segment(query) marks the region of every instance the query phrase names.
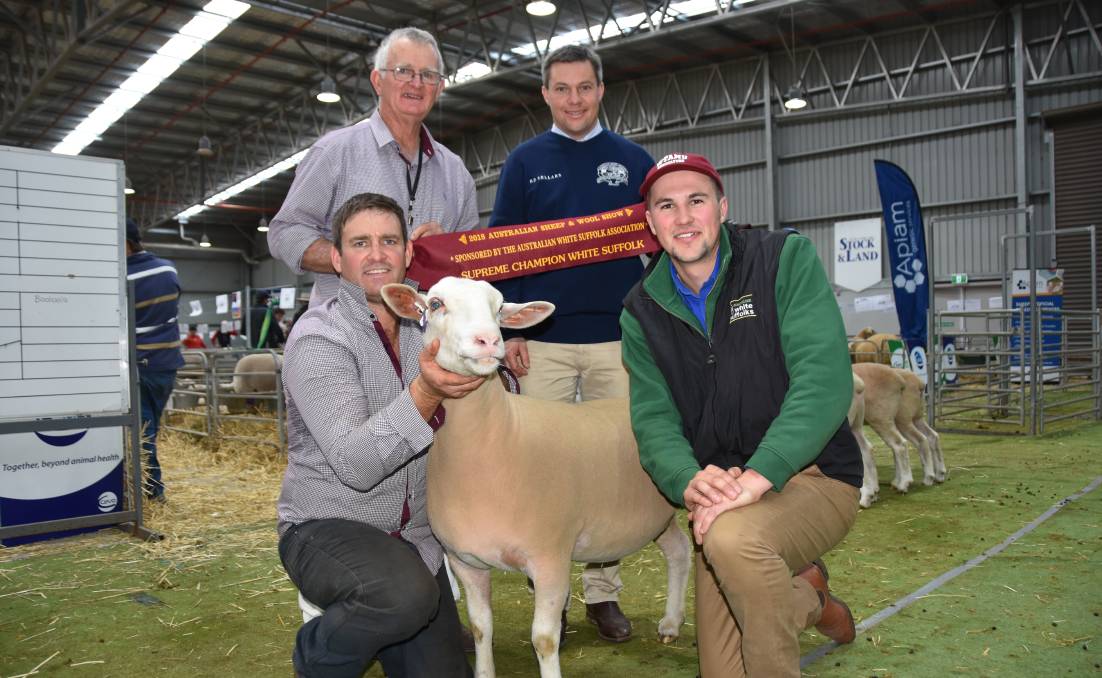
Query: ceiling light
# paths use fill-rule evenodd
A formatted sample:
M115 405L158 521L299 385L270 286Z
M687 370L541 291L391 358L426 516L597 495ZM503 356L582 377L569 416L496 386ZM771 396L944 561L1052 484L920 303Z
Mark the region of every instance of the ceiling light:
M135 191L128 176L125 178L124 191L124 195L134 195Z
M257 229L260 232L269 232L269 227L268 221L265 216L261 216L258 222Z
M204 232L199 242L199 246L205 248L212 247L212 244L208 237L206 233Z
M555 4L546 0L535 0L526 4L526 12L534 16L548 16L555 13L558 10Z
M335 103L340 101L341 97L337 92L335 82L331 76L327 75L322 80L319 91L316 96L317 100L324 103Z
M207 135L203 134L198 141L198 145L195 152L198 155L204 158L212 157L214 154L211 141Z
M454 82L460 83L483 77L492 72L492 68L486 64L481 62L471 62L460 68L456 72L453 78Z
M213 207L246 190L276 175L293 168L304 158L309 149L304 149L270 166L223 190L200 203L189 207L176 215L175 219L186 218L197 214L209 207Z
M799 110L805 108L808 104L804 90L800 85L796 84L789 87L784 96L784 107L789 111Z
M176 70L186 61L234 20L250 8L250 4L236 0L210 0L198 14L165 43L79 125L51 150L57 154L78 155L103 132Z

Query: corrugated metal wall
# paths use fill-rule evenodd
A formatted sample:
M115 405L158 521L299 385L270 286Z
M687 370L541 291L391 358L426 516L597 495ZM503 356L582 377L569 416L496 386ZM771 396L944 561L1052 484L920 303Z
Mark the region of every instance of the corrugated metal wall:
M876 157L891 160L909 171L922 199L927 222L956 215L1015 207L1015 99L1013 87L1013 31L1009 12L933 27L919 27L796 53L797 72L811 58L804 81L814 109L791 115L773 98L776 221L795 226L814 241L831 275L832 223L881 213L872 162ZM769 224L767 152L765 145L762 59L755 58L627 83L607 83L603 122L634 137L657 158L676 150L703 153L721 170L735 221ZM1045 142L1044 111L1102 101L1102 59L1086 31L1064 38L1054 57L1046 59L1062 20L1056 6L1026 8L1026 161L1028 200L1035 208L1033 222L1038 230L1052 229L1051 150ZM935 276L964 272L972 278L995 278L1002 272L999 237L1019 231L1018 217L992 217L935 224L933 233ZM497 169L510 144L548 127L548 119L537 115L464 140L462 153L479 184L479 205L485 221L493 205ZM776 92L795 80L792 60L784 53L769 56ZM697 118L696 128L677 130ZM1040 260L1047 263L1052 251L1047 249ZM948 53L953 71L944 64Z

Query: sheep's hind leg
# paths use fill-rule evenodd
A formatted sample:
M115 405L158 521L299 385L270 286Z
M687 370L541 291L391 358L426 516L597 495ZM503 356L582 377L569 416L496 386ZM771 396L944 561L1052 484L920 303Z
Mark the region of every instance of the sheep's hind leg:
M881 438L893 453L895 468L894 478L891 484L899 493L907 493L913 481L913 476L911 471L907 446L907 442L895 427L893 422L890 428L885 426L873 427Z
M864 472L863 482L860 491L859 505L864 508L868 508L878 499L879 487L878 471L873 453L873 447L864 434L863 426L859 426L852 429L861 454Z
M675 516L655 541L665 557L667 568L667 596L665 612L658 626L659 639L664 643L670 643L678 637L680 627L684 620L686 592L692 556L692 547L686 534L680 529Z
M929 486L934 484L935 480L935 474L934 463L929 443L926 438L915 425L912 421L902 423L898 428L903 436L912 444L917 448L923 469L923 484Z
M493 634L493 623L491 601L491 571L487 569L478 569L466 564L458 557L449 558L451 567L463 586L466 596L468 616L476 647L476 667L475 674L477 678L495 678L495 671L492 646Z

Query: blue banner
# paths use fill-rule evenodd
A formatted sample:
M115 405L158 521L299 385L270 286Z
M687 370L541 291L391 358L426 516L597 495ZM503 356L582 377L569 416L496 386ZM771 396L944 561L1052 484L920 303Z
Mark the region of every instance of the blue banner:
M923 222L917 191L906 172L891 162L874 160L875 169L882 206L886 235L885 246L889 253L890 273L901 336L906 344L915 371L925 372L925 351L927 343L927 320L929 289L929 281Z

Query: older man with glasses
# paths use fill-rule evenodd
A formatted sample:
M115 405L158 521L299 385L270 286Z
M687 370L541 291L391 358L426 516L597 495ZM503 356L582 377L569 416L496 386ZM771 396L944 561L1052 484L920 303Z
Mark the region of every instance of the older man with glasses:
M392 31L377 48L370 80L380 100L377 109L366 122L329 133L316 142L297 169L295 180L267 235L271 254L286 263L296 274L315 272L315 282L310 303L311 307L336 294L340 282L331 264L332 237L330 224L334 213L349 197L366 192L380 193L395 200L406 214L405 228L409 239L445 232L470 230L479 226L474 181L461 159L433 138L423 123L443 88L443 62L435 39L424 30L408 27Z

